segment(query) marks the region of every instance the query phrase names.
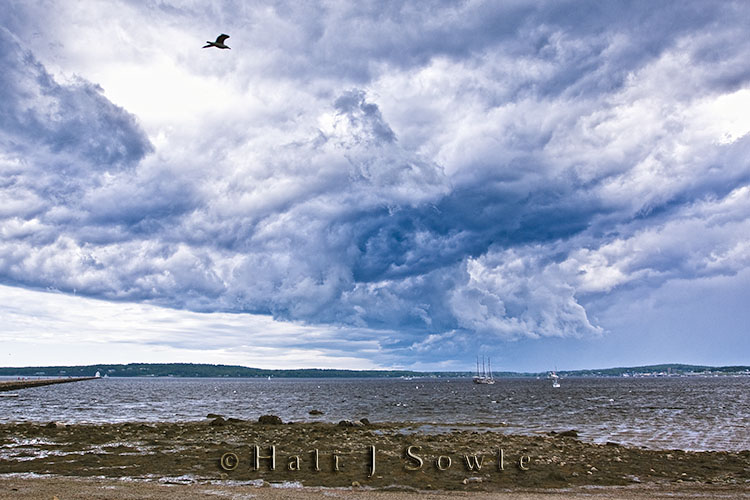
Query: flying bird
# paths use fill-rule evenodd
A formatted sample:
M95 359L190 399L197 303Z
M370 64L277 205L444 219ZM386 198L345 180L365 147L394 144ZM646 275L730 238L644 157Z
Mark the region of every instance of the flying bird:
M224 34L220 34L217 38L215 42L207 41L207 45L203 46L203 48L214 47L221 49L232 49L224 43L226 39L231 36Z

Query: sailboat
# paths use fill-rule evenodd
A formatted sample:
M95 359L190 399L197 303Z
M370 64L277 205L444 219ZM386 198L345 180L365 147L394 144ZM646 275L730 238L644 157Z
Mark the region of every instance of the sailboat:
M559 381L559 377L554 371L552 372L551 373L550 378L552 378L553 384L552 382L552 387L555 388L559 388L560 386Z
M479 384L495 384L491 369L490 360L488 356L487 361L487 368L485 371L485 359L483 355L482 360L482 364L481 373L479 366L479 360L477 356L477 374L472 379L474 383Z

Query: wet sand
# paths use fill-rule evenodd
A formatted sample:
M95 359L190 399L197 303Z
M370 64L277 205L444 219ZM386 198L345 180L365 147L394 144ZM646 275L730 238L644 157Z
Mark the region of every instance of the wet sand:
M684 496L699 498L750 498L750 452L689 452L678 450L649 450L610 443L599 445L579 441L574 432L531 436L509 435L460 425L431 428L421 424L393 423L342 426L330 423L263 424L211 418L202 422L45 425L28 423L0 424L0 498L159 498L325 498L437 498L652 498ZM255 468L256 445L260 457Z
M107 479L50 477L36 478L10 478L0 476L0 500L79 499L118 500L155 500L167 498L219 500L223 498L236 500L255 499L280 500L327 500L333 498L352 500L447 500L456 498L474 500L637 500L688 498L699 500L737 500L750 498L750 492L731 487L704 485L643 485L623 487L583 487L548 490L519 490L491 492L442 491L438 492L422 491L375 490L356 488L339 489L315 487L291 488L284 489L264 486L200 484L182 485L164 484L156 482L135 482Z

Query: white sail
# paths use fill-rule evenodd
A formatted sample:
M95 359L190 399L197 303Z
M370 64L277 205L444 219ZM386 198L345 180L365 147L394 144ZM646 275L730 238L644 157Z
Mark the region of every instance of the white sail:
M479 384L494 384L495 382L491 369L491 365L489 357L487 359L486 369L485 366L485 359L483 355L482 360L482 366L480 372L479 363L479 359L477 356L477 374L473 378L473 382Z

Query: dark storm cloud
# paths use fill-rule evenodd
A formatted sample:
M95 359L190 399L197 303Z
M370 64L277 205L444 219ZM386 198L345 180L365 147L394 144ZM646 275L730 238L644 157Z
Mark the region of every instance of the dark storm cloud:
M114 105L101 95L101 90L91 83L80 81L70 85L59 85L30 52L23 50L14 36L5 29L0 29L0 42L4 48L0 56L0 65L3 69L0 84L0 125L2 132L2 144L5 152L26 155L40 154L40 149L60 158L71 157L69 161L61 160L58 168L71 170L76 169L83 159L87 168L102 171L131 167L152 149L144 133L139 129L133 116Z
M373 139L380 143L390 143L395 141L395 135L388 125L384 122L378 106L372 103L367 103L365 92L359 90L346 92L334 102L335 109L341 113L347 115L350 121L359 128L365 125L372 133ZM361 121L365 121L367 125L360 124Z
M0 259L5 282L25 284L29 286L75 288L70 282L70 256L65 256L65 250L88 244L80 235L87 233L86 218L101 216L100 207L124 201L115 199L92 206L84 206L82 202L90 191L106 183L108 179L133 171L141 159L152 150L152 146L132 115L108 101L96 86L80 79L70 84L59 84L32 55L21 47L18 38L4 28L0 30L0 43L4 47L0 57L0 152L2 159L3 216L6 223ZM90 292L95 294L109 287L97 285Z
M608 3L593 1L529 2L443 2L437 1L407 2L395 1L356 2L336 1L323 4L291 2L271 2L263 5L228 2L217 5L185 5L180 2L160 4L170 16L203 16L221 25L234 27L247 43L279 56L272 64L273 70L291 77L315 74L351 80L361 85L377 76L380 63L404 70L428 64L437 56L460 60L503 52L516 59L526 58L542 62L562 62L560 70L551 78L519 91L552 94L563 92L575 95L609 91L621 85L629 72L669 48L676 38L705 29L734 15L742 15L742 5L727 3L683 2L677 9L673 3L639 1Z
M277 318L382 331L386 349L424 352L479 339L599 335L607 328L588 316L587 305L616 300L618 290L654 290L671 281L734 275L747 264L747 224L750 145L742 115L732 111L748 103L750 43L743 37L747 7L734 3L470 2L271 3L267 5L158 3L148 7L134 1L132 10L162 26L211 21L232 33L234 59L182 61L196 75L218 70L239 109L204 114L199 125L184 124L155 154L132 115L108 102L92 82L59 83L4 30L2 124L3 212L2 282L62 289L109 299L142 300L174 308L271 314Z

